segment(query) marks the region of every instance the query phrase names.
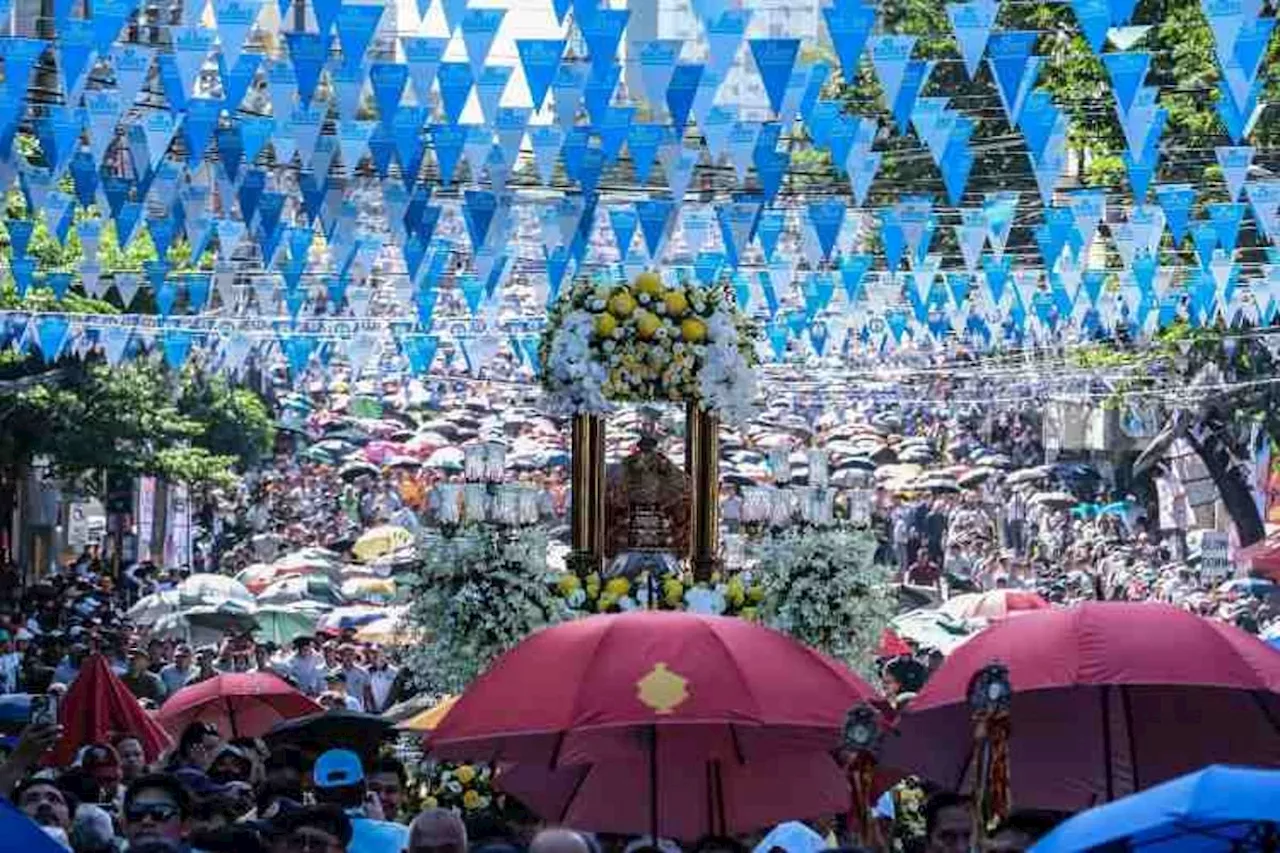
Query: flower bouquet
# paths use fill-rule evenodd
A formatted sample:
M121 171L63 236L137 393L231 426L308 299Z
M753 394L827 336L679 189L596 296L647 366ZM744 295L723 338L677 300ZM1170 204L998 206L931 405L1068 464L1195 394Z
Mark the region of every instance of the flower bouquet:
M734 423L749 419L756 394L755 368L755 330L750 320L737 309L728 293L717 287L704 288L693 284L667 285L657 272L644 272L631 285L579 282L552 307L540 344L543 382L554 408L570 414L604 414L616 403L690 400Z
M425 782L422 803L423 808L446 808L467 815L490 808L494 805L494 793L492 789L492 770L488 764L459 764L441 763L435 765Z
M708 582L696 582L676 574L653 576L646 572L631 579L619 576L603 580L598 573L591 573L584 580L571 573L560 574L553 579L553 591L564 603L570 615L625 612L633 610L673 610L756 619L764 596L764 586L753 582L748 573L733 574L726 578L716 575Z

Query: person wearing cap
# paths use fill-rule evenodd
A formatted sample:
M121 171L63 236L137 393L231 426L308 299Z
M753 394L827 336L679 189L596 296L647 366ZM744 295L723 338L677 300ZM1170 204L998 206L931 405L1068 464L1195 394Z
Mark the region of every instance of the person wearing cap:
M326 690L321 698L334 697L330 702L320 702L327 708L336 708L360 712L364 710L362 703L348 691L347 674L341 669L335 669L328 672L325 677Z
M136 647L130 650L128 657L128 670L120 679L137 699L147 699L159 705L167 695L164 683L158 675L150 670L150 655L144 648Z
M159 674L167 693L171 695L186 685L195 671L190 647L184 643L175 647L173 655L173 661L162 668Z
M348 848L349 853L381 853L406 850L409 839L409 830L405 826L369 816L368 809L372 806L381 814L377 798L368 792L362 761L356 753L342 749L332 749L320 755L312 769L316 801L321 804L339 806L351 820L352 835Z

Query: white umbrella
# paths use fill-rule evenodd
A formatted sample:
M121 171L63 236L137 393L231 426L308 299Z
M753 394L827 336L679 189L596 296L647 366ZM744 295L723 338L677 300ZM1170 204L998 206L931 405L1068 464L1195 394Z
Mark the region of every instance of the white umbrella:
M208 573L191 575L176 588L180 599L183 603L217 604L226 601L244 602L250 605L254 604L254 597L245 586L232 577Z
M127 611L126 616L133 623L140 626L149 626L154 624L162 618L178 612L181 608L181 602L177 592L170 590L151 594L142 598Z

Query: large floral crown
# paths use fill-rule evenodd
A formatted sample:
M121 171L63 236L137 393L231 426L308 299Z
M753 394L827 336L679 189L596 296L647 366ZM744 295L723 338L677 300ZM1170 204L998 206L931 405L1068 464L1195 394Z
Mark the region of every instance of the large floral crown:
M654 401L693 402L736 423L749 419L756 394L755 328L723 289L686 283L668 285L657 272L643 272L631 284L579 282L553 306L541 340L542 378L554 408L572 414L604 414L616 403Z

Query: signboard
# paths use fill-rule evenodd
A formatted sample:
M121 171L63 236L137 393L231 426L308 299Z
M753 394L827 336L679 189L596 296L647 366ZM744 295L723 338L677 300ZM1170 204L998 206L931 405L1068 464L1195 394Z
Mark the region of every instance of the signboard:
M1200 571L1203 578L1220 580L1230 577L1234 570L1229 557L1229 539L1226 533L1214 531L1207 531L1202 534L1201 545Z
M145 476L140 478L137 496L137 528L138 560L148 560L152 559L151 548L154 533L156 486L156 481L154 477Z

